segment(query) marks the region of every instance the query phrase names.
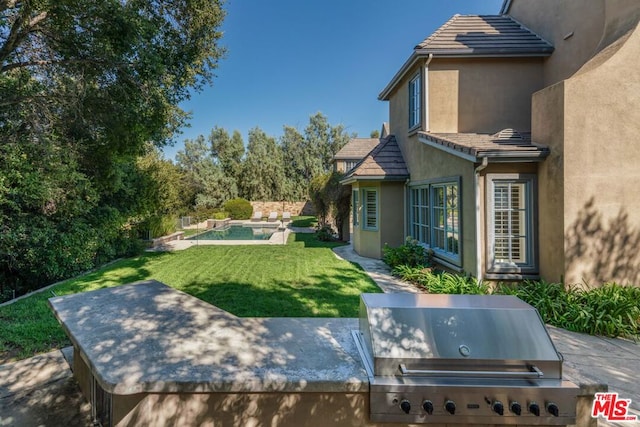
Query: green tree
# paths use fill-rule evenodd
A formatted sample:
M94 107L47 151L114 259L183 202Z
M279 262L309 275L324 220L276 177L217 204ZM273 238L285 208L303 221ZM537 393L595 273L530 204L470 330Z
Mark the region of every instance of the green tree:
M282 200L283 196L283 189L285 177L284 172L282 149L276 142L275 138L267 136L260 128L257 127L249 131L249 136L246 156L242 168L242 196L251 201Z
M175 231L178 215L187 212L191 207L182 196L186 192L183 188L183 175L180 169L170 161L163 158L159 149L149 144L145 155L138 158L137 165L140 171L142 180L141 190L137 193L139 198L143 200L144 204L139 211L142 219L141 228L151 233L151 237L157 237Z
M244 143L240 132L236 130L230 138L228 133L224 128L220 128L216 126L211 132L209 139L214 160L220 165L225 175L232 178L237 181L240 174L240 170L243 154L244 156Z
M370 134L370 138L380 138L380 131L378 130L372 130Z
M284 135L280 138L283 151L285 172L286 177L285 192L288 198L295 200L302 200L308 197L308 184L314 177L324 174L332 169L333 155L348 142L351 137L345 132L342 125L334 126L330 125L326 117L321 112L309 117L309 123L305 128L304 135L294 128L289 126L284 126Z
M351 195L350 187L339 184L344 175L338 172L332 171L317 176L312 179L309 186L309 190L310 198L316 212L320 228L329 225L337 230L340 240L344 240L344 227L348 223L350 211Z
M328 118L319 112L309 118L309 123L305 129L305 142L307 149L320 160L320 165L314 167L314 172L312 176L331 170L334 155L351 139L342 125L333 126L328 123Z
M225 129L216 126L211 132L209 139L213 161L219 168L220 172L214 181L210 181L211 185L215 185L223 197L224 201L236 198L239 194L238 187L238 181L240 177L241 167L241 163L244 152L244 145L241 134L235 130L231 139Z
M176 156L178 165L184 172L184 180L186 187L190 189L189 193L193 195L192 204L196 207L219 208L225 201L237 197L237 190L235 179L225 175L220 164L214 160L211 149L201 134L194 140L184 140L184 150L179 151Z
M219 28L224 15L220 0L120 0L42 0L34 1L0 0L0 138L2 145L0 168L0 283L21 292L68 275L129 250L128 225L150 211L150 201L139 196L149 182L147 172L140 169L136 159L146 153L148 141L160 146L171 141L173 133L187 117L178 104L213 78L213 71L224 51L218 45L221 34Z
M320 172L320 165L318 156L314 157L312 151L308 149L303 135L295 128L288 126L284 126L284 133L280 140L283 153L284 181L283 191L285 199L292 200L305 200L308 196L308 184L314 173Z

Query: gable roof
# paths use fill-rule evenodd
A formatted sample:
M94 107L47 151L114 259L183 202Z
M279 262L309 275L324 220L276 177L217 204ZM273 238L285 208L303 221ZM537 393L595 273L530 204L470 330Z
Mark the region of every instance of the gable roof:
M541 161L549 155L550 151L547 146L531 141L531 134L518 132L511 129L505 129L495 134L473 133L441 133L419 132L419 140L428 145L473 162L477 162L484 158L488 158L494 161L519 162L527 161L532 162Z
M454 15L451 19L415 47L413 53L379 95L378 99L387 101L391 92L408 71L414 67L418 60L427 58L502 57L541 57L550 56L554 49L552 45L541 37L524 26L509 15Z
M340 183L347 184L361 180L378 181L404 181L410 176L400 149L394 136L390 134L387 138L381 139L379 144L362 160L352 169L351 169Z
M378 138L353 138L334 155L334 160L351 159L355 159L359 160L364 158L368 154L382 141Z
M415 51L424 54L455 56L469 54L487 56L549 56L553 51L552 45L508 15L454 15L452 18L427 38L415 47Z

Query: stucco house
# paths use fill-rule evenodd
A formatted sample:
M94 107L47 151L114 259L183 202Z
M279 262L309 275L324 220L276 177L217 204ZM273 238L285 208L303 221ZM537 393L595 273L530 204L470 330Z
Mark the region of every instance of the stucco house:
M434 250L436 261L449 269L492 280L518 280L537 277L550 281L640 283L640 28L640 3L636 0L505 0L498 15L455 15L416 47L378 97L389 104L389 134L358 164L347 173L342 183L353 187L353 248L362 255L380 259L385 242L396 247L409 235Z

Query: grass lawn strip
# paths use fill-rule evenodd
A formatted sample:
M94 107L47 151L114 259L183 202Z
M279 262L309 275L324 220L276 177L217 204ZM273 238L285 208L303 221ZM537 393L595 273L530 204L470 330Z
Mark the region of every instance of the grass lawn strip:
M287 245L277 246L202 246L170 253L146 253L141 256L120 261L98 271L64 282L50 290L0 308L0 364L12 358L20 359L71 344L47 306L47 299L53 296L71 294L120 285L147 279L155 279L219 307L241 317L357 317L360 292L381 292L373 281L358 267L346 261L336 258L331 248L337 244L317 242L314 235L292 234Z

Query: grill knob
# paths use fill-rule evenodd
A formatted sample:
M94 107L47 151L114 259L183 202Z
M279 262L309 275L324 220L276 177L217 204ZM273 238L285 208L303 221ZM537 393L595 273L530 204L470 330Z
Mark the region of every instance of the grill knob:
M511 402L510 407L511 412L519 416L520 416L522 412L522 408L520 404L517 402Z
M504 415L504 405L499 401L495 401L492 405L492 410L501 416Z
M454 402L450 400L447 400L445 403L445 410L451 414L454 415L456 410L456 406Z
M425 412L427 412L427 414L432 415L434 410L434 406L432 402L429 400L425 400L422 405Z
M559 410L558 406L554 403L549 403L547 406L547 411L554 416L557 417L559 416Z
M407 414L409 414L411 409L411 405L409 401L405 399L400 402L400 408Z
M529 406L529 412L536 416L540 416L540 408L538 404L536 403L531 403Z

